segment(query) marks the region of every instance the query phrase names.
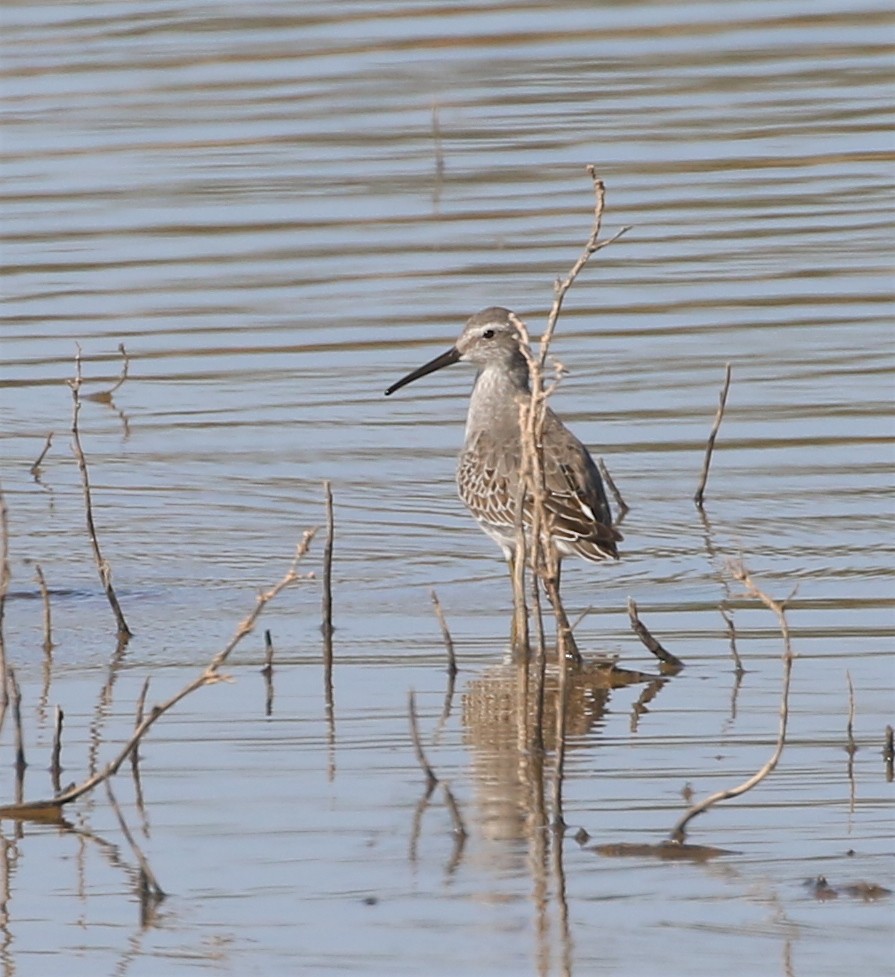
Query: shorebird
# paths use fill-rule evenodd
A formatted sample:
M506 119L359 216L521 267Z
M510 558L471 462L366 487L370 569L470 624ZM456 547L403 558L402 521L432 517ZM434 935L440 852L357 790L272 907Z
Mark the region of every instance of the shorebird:
M515 553L515 514L523 457L520 404L530 402L529 369L510 310L492 306L471 316L454 346L396 382L385 391L386 397L409 383L456 362L470 362L478 368L469 404L464 443L457 471L458 494L485 533L499 544L512 570ZM617 543L623 536L612 527L612 517L601 478L589 451L548 406L542 440L548 526L545 534L556 551L557 587L561 558L574 554L593 562L618 558ZM523 502L523 523L530 530L532 505L530 496Z

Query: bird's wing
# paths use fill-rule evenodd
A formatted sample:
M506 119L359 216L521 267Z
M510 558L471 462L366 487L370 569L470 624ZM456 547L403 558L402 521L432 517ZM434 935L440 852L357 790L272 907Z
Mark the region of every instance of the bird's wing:
M548 409L545 423L544 442L544 468L548 510L551 514L554 535L575 545L583 557L594 559L617 556L616 542L624 538L612 526L612 515L600 475L587 449L562 423L554 413Z
M544 439L544 469L547 510L551 534L567 543L586 559L599 560L617 557L616 543L623 538L612 526L611 512L599 473L586 449L562 424L553 412L548 410ZM480 436L466 446L460 460L458 471L458 493L476 519L510 535L514 529L519 479L519 442L513 439L495 439ZM527 494L523 507L523 517L527 526L531 524L532 498Z

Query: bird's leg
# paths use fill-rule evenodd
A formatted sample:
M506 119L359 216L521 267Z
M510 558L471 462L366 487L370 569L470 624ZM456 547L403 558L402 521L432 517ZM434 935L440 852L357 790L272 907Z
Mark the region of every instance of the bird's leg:
M556 618L558 651L563 651L577 666L583 662L575 640L561 600L559 588L561 573L561 562L557 554L552 566L548 565L545 574L545 588Z
M507 558L513 591L513 613L510 640L513 657L527 659L529 652L528 618L524 590L524 561L515 559L515 552L509 551Z

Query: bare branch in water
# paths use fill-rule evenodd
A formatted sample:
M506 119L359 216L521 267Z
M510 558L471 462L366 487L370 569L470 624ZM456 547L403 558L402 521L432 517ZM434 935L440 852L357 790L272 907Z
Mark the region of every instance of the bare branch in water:
M719 404L707 442L701 477L697 490L694 496L694 501L697 507L702 509L704 501L704 495L716 438L724 415L731 379L731 365L729 361L725 366L725 377L719 400Z
M666 650L641 621L636 603L630 596L627 603L628 611L632 628L646 648L670 670L678 671L684 667L684 662Z
M93 513L90 483L86 459L81 443L78 419L81 406L80 390L82 385L81 352L79 346L75 357L76 370L75 378L69 383L73 399L73 408L71 429L73 437L73 445L81 475L88 532L100 579L116 621L119 639L128 639L132 633L127 624L112 583L112 568L103 556L98 540Z
M609 489L616 503L618 513L615 523L620 524L624 519L630 508L622 496L611 474L602 457L598 457L597 462L598 468L604 481Z
M334 523L333 500L331 485L330 481L324 481L326 521L326 540L324 548L323 573L323 613L322 628L324 635L332 635L333 631L332 576L332 566L334 539Z
M237 627L228 644L215 655L200 674L167 700L155 706L137 723L131 736L114 757L103 769L56 795L52 799L0 807L0 816L11 817L33 816L35 811L60 808L89 792L115 775L122 764L137 748L143 737L159 718L197 689L226 680L221 669L242 639L252 631L257 620L267 605L286 587L299 580L309 578L298 575L298 565L307 552L317 530L308 530L304 534L288 570L280 581L257 596L255 606Z
M603 182L596 174L596 167L592 164L588 164L586 170L592 181L595 194L594 217L591 233L580 255L567 274L565 278L556 282L554 288L554 301L548 317L547 327L540 340L539 355L539 363L542 369L546 363L548 348L558 320L565 297L578 275L593 254L615 242L631 228L627 226L623 227L608 239L603 240L599 239L605 202L605 187Z
M121 387L128 377L130 360L123 343L119 343L118 350L123 359L122 369L121 374L113 386L106 390L84 395L84 399L95 402L110 404L114 393Z
M37 458L29 469L30 473L36 482L40 482L41 465L51 446L54 432L49 432L42 450Z
M736 632L733 620L731 616L724 607L725 606L719 605L719 612L724 620L729 638L731 654L734 660L735 666L735 673L739 677L745 674L745 669L738 651L736 643Z
M448 658L448 666L447 671L450 676L456 676L458 669L453 641L439 600L436 592L433 588L431 592L431 598L441 630Z
M852 756L856 753L858 748L855 742L853 731L853 727L855 715L855 698L854 687L849 670L846 673L849 696L848 697L848 715L846 731L847 733L847 740L846 751Z
M783 680L781 697L779 730L775 750L767 762L753 775L740 785L714 793L691 807L672 829L669 839L672 843L682 845L686 837L686 825L694 818L719 802L739 796L756 786L774 770L782 754L785 745L789 712L789 692L794 654L792 650L790 632L785 613L786 600L777 601L758 588L742 564L731 564L731 572L735 579L742 583L748 596L758 599L777 616L783 640Z

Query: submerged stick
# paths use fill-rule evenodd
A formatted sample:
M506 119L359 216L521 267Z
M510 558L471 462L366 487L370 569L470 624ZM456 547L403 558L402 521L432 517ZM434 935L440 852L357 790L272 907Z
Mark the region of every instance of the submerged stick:
M127 624L112 583L112 568L103 556L98 540L93 513L90 483L86 459L81 443L78 419L81 406L80 390L82 385L81 360L81 352L79 346L75 357L76 370L75 378L69 382L73 400L73 408L71 429L74 449L81 475L86 514L87 527L96 564L100 579L116 621L119 638L129 638L132 634Z
M309 579L299 575L297 569L298 565L307 552L317 530L308 530L304 534L288 570L281 580L267 590L257 595L255 607L239 624L227 645L214 656L200 674L167 700L153 707L136 726L132 735L113 758L104 768L49 800L0 807L0 816L14 817L26 810L45 808L58 808L77 799L115 775L124 761L135 751L143 737L159 718L197 689L226 680L226 676L221 674L221 669L233 651L246 635L252 631L257 620L269 602L275 598L284 588L301 579Z
M334 522L333 499L330 481L324 481L326 517L326 540L324 549L323 564L322 628L324 635L331 635L333 631L332 582L332 567L334 536Z
M850 756L854 756L858 749L853 734L853 728L855 713L855 700L854 687L851 676L847 669L846 675L849 695L848 698L848 714L846 730L847 734L847 740L846 751Z
M458 671L454 646L452 638L439 600L436 592L433 588L431 592L431 598L440 627L448 658L448 665L447 669L448 673L451 677L455 677Z
M447 653L448 659L447 671L448 679L443 708L433 738L433 742L437 742L444 727L450 715L455 688L458 669L453 641L439 600L434 588L431 592L431 598L441 630Z
M270 717L272 714L274 694L273 681L273 666L274 648L270 630L266 629L264 634L265 648L265 663L261 669L261 672L264 677L266 693L265 702L265 715Z
M767 762L753 775L736 787L719 791L705 798L691 807L672 829L669 836L669 841L676 844L683 844L686 837L686 825L694 818L719 802L739 796L756 786L774 770L782 754L785 745L789 712L789 696L792 666L794 658L789 628L785 613L786 600L778 601L773 599L755 585L747 571L740 562L731 566L732 576L743 584L747 595L758 599L777 616L783 640L783 675L778 736L774 752Z
M884 741L884 745L882 753L886 770L886 780L891 783L895 777L895 730L892 725L887 725L885 729Z
M37 458L30 467L29 471L35 481L39 481L41 465L52 444L52 440L54 436L54 432L49 432L46 438L44 446L42 450Z
M719 404L706 445L706 449L700 481L694 496L694 502L698 508L702 509L704 501L704 495L716 438L724 415L731 379L731 365L729 361L725 366L725 377L719 400Z
M665 665L674 670L681 670L684 666L684 662L665 649L642 622L639 616L637 605L633 598L629 596L627 606L632 628L646 648Z
M129 365L129 357L123 343L119 343L118 350L123 358L123 362L121 374L116 382L109 389L85 395L85 399L95 402L111 404L112 400L112 396L123 384L128 379Z
M334 539L334 517L331 485L330 481L325 481L326 537L323 562L322 630L323 638L324 690L330 755L329 772L330 780L335 776L335 725L333 667L333 643L332 566Z

